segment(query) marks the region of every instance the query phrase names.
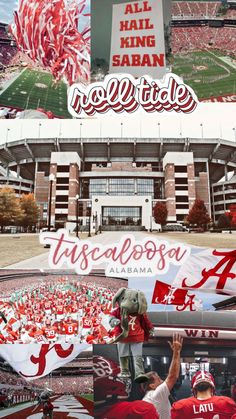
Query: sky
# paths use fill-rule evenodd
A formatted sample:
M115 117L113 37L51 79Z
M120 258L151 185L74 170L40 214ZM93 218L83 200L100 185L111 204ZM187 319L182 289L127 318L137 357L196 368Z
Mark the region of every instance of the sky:
M80 138L80 133L83 138L115 137L121 137L121 127L123 138L127 137L148 138L158 138L160 129L160 137L167 138L179 138L184 137L197 138L201 139L203 133L203 138L220 138L231 141L236 141L236 104L206 103L201 103L193 113L189 114L180 114L173 112L158 113L138 116L139 115L102 116L95 118L64 120L0 120L0 144L16 140L27 137L36 138L43 138L58 137L60 132L62 137Z
M19 0L0 0L0 22L9 24L12 23L13 19L13 12L18 9ZM90 13L90 0L86 0L86 7L83 13ZM80 24L82 28L86 22L88 18L82 17L79 23Z
M12 22L13 18L13 11L17 9L18 7L18 0L0 0L0 20L2 23L6 23L8 24Z

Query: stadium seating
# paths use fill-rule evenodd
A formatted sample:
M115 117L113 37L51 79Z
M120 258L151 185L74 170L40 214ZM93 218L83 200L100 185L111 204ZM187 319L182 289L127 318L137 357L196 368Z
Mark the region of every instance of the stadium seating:
M236 9L230 9L232 8L228 9L225 15L224 14L224 18L231 19L236 19Z
M204 2L196 1L191 2L189 1L173 1L172 4L172 16L175 17L181 17L185 16L192 17L215 17L216 15L221 2L208 2L202 1Z
M12 60L15 56L17 53L17 48L9 45L4 44L0 44L0 65L2 65L5 67L9 66L10 65Z
M50 377L50 387L54 393L59 394L73 394L78 395L82 393L85 394L91 393L93 388L93 374L81 377L67 376L64 375L60 377ZM42 388L49 385L48 381L49 381L48 377L44 378L34 381L34 384Z
M203 50L216 49L228 52L235 52L236 48L236 32L235 28L227 27L215 28L211 28L207 26L200 27L172 27L172 50L173 54L184 52L188 52L199 49Z

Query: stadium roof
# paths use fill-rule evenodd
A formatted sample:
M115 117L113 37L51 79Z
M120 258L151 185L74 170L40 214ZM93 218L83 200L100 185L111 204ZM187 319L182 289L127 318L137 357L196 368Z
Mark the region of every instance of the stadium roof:
M73 151L77 152L83 162L103 162L118 161L157 162L161 161L167 152L193 152L194 158L194 162L198 164L198 171L205 171L205 162L209 163L210 178L212 182L216 182L222 178L225 174L225 165L232 170L236 170L236 142L229 141L216 138L212 139L186 138L80 138L41 138L39 139L27 138L0 145L0 161L4 167L8 166L12 168L18 164L22 166L22 174L24 177L24 166L25 169L36 161L49 163L51 157L51 153L56 151L65 152L69 152Z
M232 297L231 297L227 299L214 304L212 305L217 309L218 309L234 306L236 307L236 296Z
M154 326L168 326L199 327L203 327L214 328L223 330L224 329L236 329L236 318L235 313L231 312L223 311L218 312L214 311L205 311L191 312L191 316L188 312L165 311L161 312L148 313L148 317L149 317Z

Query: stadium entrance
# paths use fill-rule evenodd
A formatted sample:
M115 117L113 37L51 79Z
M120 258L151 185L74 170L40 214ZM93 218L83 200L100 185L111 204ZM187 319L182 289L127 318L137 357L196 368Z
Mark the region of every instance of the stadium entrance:
M132 226L141 227L142 212L142 208L140 207L102 207L102 226L115 226L117 230L122 230L123 227L124 229L128 226Z
M181 358L181 368L179 377L174 390L174 396L178 399L186 398L191 396L191 379L198 370L210 372L214 377L216 388L216 394L231 397L231 388L234 382L236 375L236 370L235 366L236 356L229 353L226 348L223 352L226 356L223 357L218 355L197 355L197 353L207 353L211 354L211 351L192 351L192 348L183 348L183 353L191 353L191 356L185 356ZM167 376L171 360L171 356L152 355L145 356L145 371L157 371L159 375L163 378ZM146 347L145 353L150 352L150 348ZM156 352L153 347L152 351Z

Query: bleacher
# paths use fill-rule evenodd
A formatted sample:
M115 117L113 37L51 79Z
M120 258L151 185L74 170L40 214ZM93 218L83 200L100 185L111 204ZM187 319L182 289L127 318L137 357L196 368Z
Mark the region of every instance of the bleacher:
M186 17L203 18L201 17L213 18L217 16L217 12L221 4L221 2L217 1L205 1L202 2L198 1L172 1L172 17L178 18L182 17Z
M172 50L173 54L184 52L189 52L195 50L204 50L215 49L224 51L229 52L236 52L236 32L235 28L227 27L215 28L211 28L207 26L202 26L198 27L172 27Z

